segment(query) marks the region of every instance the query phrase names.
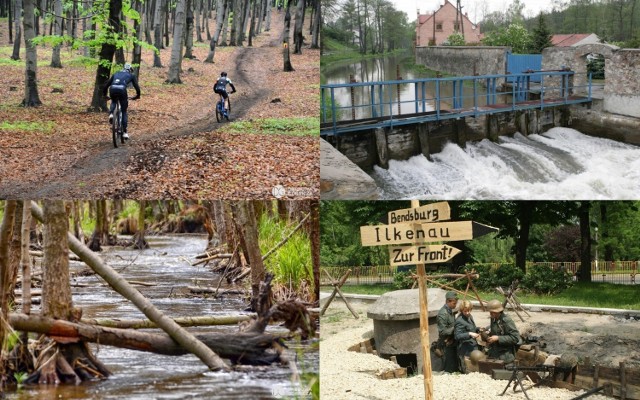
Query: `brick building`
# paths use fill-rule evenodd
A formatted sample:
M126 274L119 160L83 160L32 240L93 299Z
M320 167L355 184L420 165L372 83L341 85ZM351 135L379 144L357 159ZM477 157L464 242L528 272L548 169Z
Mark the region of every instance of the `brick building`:
M447 0L436 12L429 14L419 14L416 23L416 46L440 45L446 41L448 37L456 31L456 6L451 3ZM471 22L466 13L462 17L462 24L460 32L464 31L464 35L466 43L478 43L482 37L479 26Z

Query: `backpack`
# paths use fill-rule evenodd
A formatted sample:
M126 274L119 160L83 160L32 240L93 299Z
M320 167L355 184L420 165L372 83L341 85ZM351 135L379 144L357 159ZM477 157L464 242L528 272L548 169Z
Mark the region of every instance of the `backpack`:
M215 86L215 90L226 90L227 80L228 79L224 77L220 77L216 82L214 88Z

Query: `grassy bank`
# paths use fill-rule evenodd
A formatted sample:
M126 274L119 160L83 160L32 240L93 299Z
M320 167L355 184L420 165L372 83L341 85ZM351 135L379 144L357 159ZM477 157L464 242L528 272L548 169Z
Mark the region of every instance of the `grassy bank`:
M613 308L633 310L640 310L640 287L635 285L618 285L607 283L576 283L574 286L557 295L552 296L518 293L518 297L522 303L533 304L589 307L602 308ZM384 285L345 285L340 289L345 293L379 295L396 289L391 284ZM502 296L494 292L479 292L482 300L490 300ZM332 291L331 287L322 287L323 291Z

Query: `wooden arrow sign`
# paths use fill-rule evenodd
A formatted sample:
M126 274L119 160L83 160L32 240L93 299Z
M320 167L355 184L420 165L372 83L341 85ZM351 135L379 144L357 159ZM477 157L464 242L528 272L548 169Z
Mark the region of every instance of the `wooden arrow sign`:
M471 221L456 221L454 222L430 223L409 224L409 223L390 225L361 226L361 238L362 246L371 246L395 244L413 243L420 244L420 243L454 241L470 240L492 232L498 232L497 228Z
M391 265L412 265L421 263L426 264L442 263L448 261L461 252L461 250L445 244L446 245L422 245L412 246L390 247L389 250L389 257Z
M448 202L439 202L425 205L415 208L404 209L392 211L388 213L388 223L390 224L419 222L423 223L432 222L445 221L450 219L450 208Z

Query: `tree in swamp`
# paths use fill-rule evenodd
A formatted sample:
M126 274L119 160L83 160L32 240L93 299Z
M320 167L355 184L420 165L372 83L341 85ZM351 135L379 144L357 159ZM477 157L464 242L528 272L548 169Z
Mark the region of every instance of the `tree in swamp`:
M60 200L44 200L43 204L44 212L44 225L43 230L44 246L42 302L42 316L62 320L77 322L81 317L81 310L73 307L69 279L68 214L64 202ZM35 365L33 371L26 380L27 383L50 384L68 383L75 384L88 380L107 377L110 373L105 366L94 357L86 343L77 339L70 339L42 336L37 342L34 348Z
M137 230L133 238L133 247L136 249L145 249L149 248L149 245L145 238L145 219L146 201L142 200L139 203Z

